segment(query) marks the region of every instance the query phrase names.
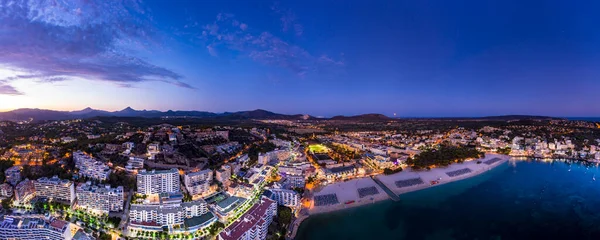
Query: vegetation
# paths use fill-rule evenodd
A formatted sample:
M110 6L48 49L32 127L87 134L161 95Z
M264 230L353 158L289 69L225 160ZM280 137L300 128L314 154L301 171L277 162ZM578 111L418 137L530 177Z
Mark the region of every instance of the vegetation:
M7 199L3 199L1 202L2 209L10 209L10 208L12 204L12 198L5 198Z
M472 159L484 157L484 153L481 152L473 148L452 146L446 145L440 145L439 148L428 149L415 156L414 158L410 158L407 160L407 164L412 166L413 169L421 169L430 167L435 166L447 166L453 163L459 162L463 162L464 160L472 158Z
M276 146L273 143L269 142L265 142L261 144L252 144L248 150L249 163L247 163L251 166L257 162L259 153L264 153L275 150Z
M305 190L304 188L297 187L292 189L295 191L301 196L304 194Z
M10 160L1 160L0 163L0 182L4 182L6 178L5 174L5 170L13 166L15 162Z
M268 232L268 238L266 239L273 240L284 240L288 226L291 224L292 218L293 216L291 208L283 206L278 206L277 216L274 220L269 227Z
M50 164L45 164L45 163L41 166L34 166L24 165L21 174L22 178L37 179L43 177L49 177L57 176L62 179L72 179L73 175L72 173L74 168L74 163L72 168L70 163L62 164L58 163ZM72 158L70 161L72 162Z
M136 179L132 176L128 175L125 171L115 171L111 172L108 178L105 183L111 185L111 187L123 186L125 191L129 190L130 189L135 189L136 185Z
M383 172L385 175L389 175L400 172L403 170L401 167L399 167L396 169L385 168Z
M119 217L113 216L115 217L108 217L107 222L112 224L114 226L112 227L117 227L121 221L121 218Z
M211 235L215 235L221 231L221 230L225 228L225 225L222 223L218 221L217 221L208 228L209 234Z
M511 148L509 147L505 147L507 148L499 148L497 149L497 153L502 154L509 155L511 152Z

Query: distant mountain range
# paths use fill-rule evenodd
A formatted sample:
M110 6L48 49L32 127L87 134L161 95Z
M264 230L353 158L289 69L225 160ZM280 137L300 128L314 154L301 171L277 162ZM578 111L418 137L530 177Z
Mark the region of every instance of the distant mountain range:
M56 120L82 119L96 117L141 117L148 118L171 117L188 117L205 118L240 119L262 119L295 120L299 120L320 119L312 116L299 114L293 115L280 114L260 109L248 111L217 113L202 111L175 111L171 110L167 111L147 110L136 110L129 107L119 111L107 111L88 108L76 111L60 111L40 109L21 109L5 112L0 112L0 120L20 121L27 120L39 121Z
M303 114L299 114L289 115L276 113L260 109L247 111L216 113L203 111L176 111L170 110L166 111L148 110L138 110L128 107L122 110L113 112L88 108L76 111L60 111L40 109L18 109L6 112L0 112L0 120L18 121L29 120L37 121L58 120L83 119L97 117L139 117L148 118L171 117L183 117L210 118L230 120L256 119L287 120L324 120L347 121L388 121L396 119L380 114L367 114L352 116L337 116L330 118L321 118ZM539 116L510 115L506 116L499 116L475 118L441 118L444 119L483 120L498 120L533 119L541 119L545 120L558 118Z
M384 115L380 114L376 114L372 113L374 114L366 114L354 116L335 116L330 119L331 120L340 120L345 121L343 120L360 121L384 121L393 120L393 119Z

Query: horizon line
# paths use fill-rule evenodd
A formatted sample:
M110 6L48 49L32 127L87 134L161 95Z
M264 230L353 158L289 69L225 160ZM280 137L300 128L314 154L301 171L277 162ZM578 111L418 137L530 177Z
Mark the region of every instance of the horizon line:
M291 115L304 114L319 118L329 118L339 116L355 116L371 114L380 114L393 119L412 119L425 118L429 119L442 118L481 118L490 117L513 116L530 116L541 117L564 118L600 118L600 116L557 116L551 115L529 114L506 114L488 115L456 116L397 116L374 112L368 112L366 113L362 113L346 115L342 114L335 114L327 116L318 116L310 114L302 113L296 113L284 114L285 115ZM206 112L219 114L261 110L279 114L283 114L275 111L267 110L263 108L258 108L250 110L230 111L218 111L196 110L176 110L170 109L166 110L146 109L136 109L132 107L128 106L118 110L108 110L98 109L90 107L86 107L82 109L68 110L61 110L41 108L29 108L29 107L10 109L0 109L0 113L4 113L19 110L25 109L36 110L43 110L63 112L68 112L81 111L87 109L110 112L116 112L124 110L128 108L137 111L157 111L161 112L176 111L187 111Z

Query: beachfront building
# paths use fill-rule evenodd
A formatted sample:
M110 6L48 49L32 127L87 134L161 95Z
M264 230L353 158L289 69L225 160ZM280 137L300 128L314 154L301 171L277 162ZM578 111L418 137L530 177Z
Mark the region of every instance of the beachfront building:
M355 166L351 165L349 166L333 166L329 168L322 168L321 170L329 182L332 182L338 179L345 179L350 178L358 174L358 170Z
M24 204L30 201L35 195L35 191L34 182L28 179L25 179L19 183L15 186L14 197L14 203L20 205Z
M22 167L20 166L13 166L5 170L6 183L7 182L14 186L21 181L21 173Z
M130 219L129 228L137 230L163 231L163 227L168 228L170 233L177 229L187 229L187 231L194 231L206 227L217 219L208 209L207 203L203 199L186 202L183 202L183 195L179 193L161 193L157 202L148 202L141 204L132 204L130 208L129 215Z
M128 159L127 164L125 167L125 169L129 172L133 172L138 170L139 169L143 169L144 163L144 158L133 157L129 157L129 161Z
M194 196L198 195L203 196L207 195L211 193L210 189L210 185L213 178L213 172L209 169L195 172L189 172L184 175L184 183L187 190L190 195Z
M300 195L296 192L292 190L284 189L269 189L271 190L266 190L264 195L275 201L280 205L295 208L293 207L298 207L300 204Z
M69 239L71 238L70 229L70 223L68 222L50 218L27 217L13 216L4 216L0 223L0 239L35 239L56 240Z
M122 185L116 188L112 188L108 185L104 186L100 185L99 186L93 185L89 182L85 183L81 183L78 185L76 190L77 202L78 207L85 209L91 212L104 214L108 214L110 212L118 212L123 210L123 205L124 195Z
M76 151L78 152L73 152L73 159L75 162L75 167L79 169L79 174L80 176L98 180L103 181L107 179L110 173L110 168L105 164L96 160L95 158L80 151Z
M180 191L180 184L179 171L175 168L168 170L151 170L153 171L140 170L137 176L137 193L147 195L151 194L166 193L174 193Z
M248 211L232 224L219 233L218 238L220 240L254 240L259 239L263 240L266 239L268 228L277 212L277 203L269 198L263 196L258 203L254 204Z
M55 177L49 178L43 177L34 182L35 191L37 197L43 197L57 201L69 204L69 205L73 203L76 197L74 184L71 181L58 178L58 176L53 176Z

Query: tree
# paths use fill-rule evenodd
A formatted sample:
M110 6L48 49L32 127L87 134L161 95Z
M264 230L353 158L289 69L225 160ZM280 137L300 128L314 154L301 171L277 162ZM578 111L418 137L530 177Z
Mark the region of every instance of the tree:
M278 206L277 214L278 216L278 221L281 225L286 226L287 226L291 223L292 217L292 212L291 208L283 206Z
M218 221L217 221L208 228L210 235L214 235L221 231L225 226L224 224Z
M12 204L12 199L8 198L7 199L3 199L1 203L2 208L5 209L10 209L10 208Z

